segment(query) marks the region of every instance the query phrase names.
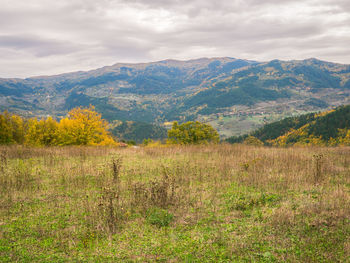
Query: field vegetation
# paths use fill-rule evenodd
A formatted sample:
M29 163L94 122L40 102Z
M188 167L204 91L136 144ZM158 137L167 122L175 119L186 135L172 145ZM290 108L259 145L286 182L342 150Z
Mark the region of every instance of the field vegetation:
M273 148L222 144L212 145L125 148L77 146L33 148L21 146L1 146L0 154L0 262L212 262L349 262L350 250L350 147Z

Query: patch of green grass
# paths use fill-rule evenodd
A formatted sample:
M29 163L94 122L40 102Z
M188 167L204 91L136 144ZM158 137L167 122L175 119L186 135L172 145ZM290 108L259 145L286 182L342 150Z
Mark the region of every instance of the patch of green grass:
M275 206L282 199L281 195L273 193L260 192L256 189L242 185L233 184L229 189L224 195L225 202L228 209L233 210L239 210L244 211L259 207L266 206Z
M147 212L147 216L146 218L148 223L155 225L159 227L164 227L169 226L169 225L173 219L173 215L167 211L167 210L156 207L152 207L154 208L150 208Z

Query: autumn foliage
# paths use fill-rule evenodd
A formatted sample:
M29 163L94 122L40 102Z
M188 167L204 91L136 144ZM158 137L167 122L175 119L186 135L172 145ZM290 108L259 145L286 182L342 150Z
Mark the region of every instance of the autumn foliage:
M66 145L115 145L117 144L107 131L108 123L102 119L101 114L97 113L92 105L88 108L82 108L80 107L72 109L65 118L61 119L59 122L51 117L40 119L34 118L28 119L24 119L17 115L6 112L0 115L0 144L23 144L35 146Z

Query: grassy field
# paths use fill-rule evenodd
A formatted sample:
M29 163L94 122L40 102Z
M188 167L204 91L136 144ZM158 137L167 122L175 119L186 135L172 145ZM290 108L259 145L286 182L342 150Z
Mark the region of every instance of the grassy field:
M124 149L79 147L48 148L0 147L0 262L350 262L350 148L257 148L240 145L220 145L216 146L204 146Z

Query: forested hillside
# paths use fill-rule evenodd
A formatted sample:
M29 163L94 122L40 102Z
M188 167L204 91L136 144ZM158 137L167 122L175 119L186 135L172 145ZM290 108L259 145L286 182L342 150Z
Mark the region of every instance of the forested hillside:
M122 122L118 124L114 127L110 129L111 133L118 138L122 140L129 141L134 141L137 143L142 143L145 139L160 140L167 138L167 130L163 127L153 124L142 122L125 121L127 122Z
M232 143L239 142L244 142L248 136L253 136L260 140L266 144L282 146L295 145L350 145L350 105L337 107L336 109L320 113L312 113L303 115L296 117L287 118L264 126L248 135L228 138L227 141Z

